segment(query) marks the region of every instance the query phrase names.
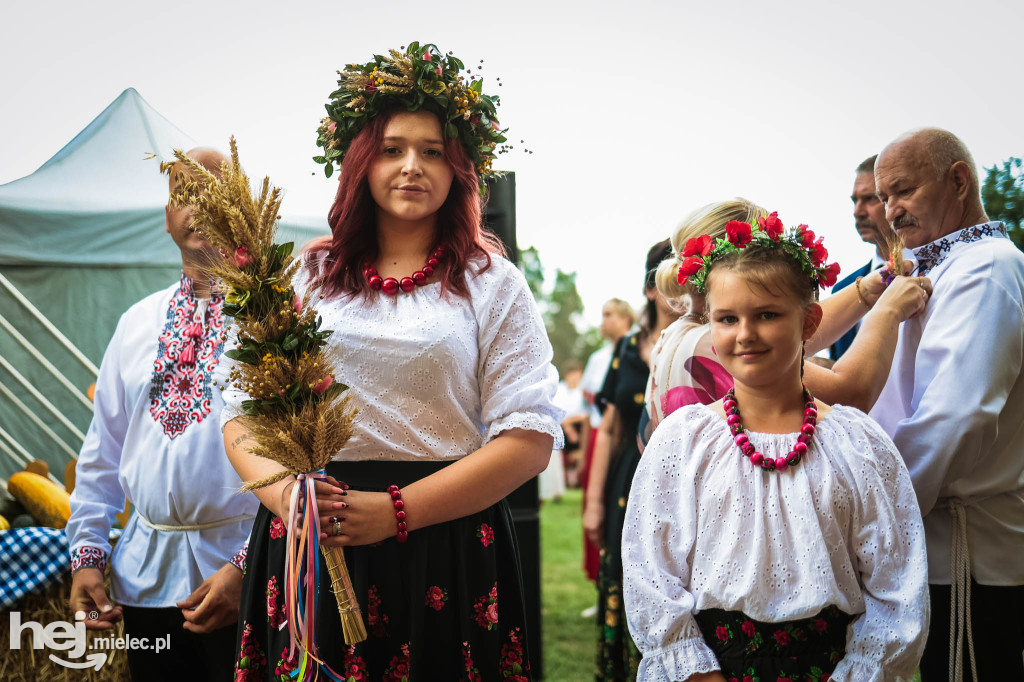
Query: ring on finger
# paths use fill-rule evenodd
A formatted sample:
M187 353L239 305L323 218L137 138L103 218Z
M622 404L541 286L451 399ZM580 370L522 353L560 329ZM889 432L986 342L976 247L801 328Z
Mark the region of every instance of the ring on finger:
M336 516L332 516L330 520L332 524L332 528L331 533L332 536L337 536L341 534L341 519Z

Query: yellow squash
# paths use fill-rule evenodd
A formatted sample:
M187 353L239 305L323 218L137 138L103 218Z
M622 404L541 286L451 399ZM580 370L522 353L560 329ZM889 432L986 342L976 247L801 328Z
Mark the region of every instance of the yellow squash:
M10 524L4 516L0 516L0 531L2 531L10 529Z
M45 477L28 471L23 471L14 474L9 478L7 488L9 493L19 501L38 523L44 526L55 528L64 528L70 516L70 495Z

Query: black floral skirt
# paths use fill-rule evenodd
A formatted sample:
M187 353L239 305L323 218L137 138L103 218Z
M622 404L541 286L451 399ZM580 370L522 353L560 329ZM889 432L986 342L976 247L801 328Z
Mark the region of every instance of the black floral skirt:
M723 674L729 682L825 682L845 653L847 628L853 617L831 605L811 618L774 623L762 622L751 619L741 612L710 609L695 614L695 619L707 644L715 653Z
M324 559L320 557L320 602L317 635L321 658L346 681L443 680L481 682L493 680L530 681L525 624L525 612L518 550L508 504L503 501L471 516L409 532L408 542L398 543L393 537L377 545L345 548L346 561L368 633L367 640L351 647L344 644L340 621ZM236 680L271 680L287 682L297 662L288 657L289 640L284 611L283 582L286 545L285 523L262 505L253 526L243 582L237 646ZM444 462L351 462L330 464L326 472L357 490L384 491L389 484L407 485L444 467Z

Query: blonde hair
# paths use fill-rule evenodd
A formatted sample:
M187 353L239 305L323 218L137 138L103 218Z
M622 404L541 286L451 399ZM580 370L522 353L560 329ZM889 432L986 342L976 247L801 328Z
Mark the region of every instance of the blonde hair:
M679 254L683 251L688 240L706 234L715 239L725 236L725 226L729 221L736 220L753 224L760 216L767 216L769 212L763 208L743 198L736 198L731 200L709 204L694 211L684 220L671 237L673 256L660 264L655 275L655 283L662 295L669 299L676 299L688 294L692 295L698 293L691 286L678 284L678 272L680 264Z

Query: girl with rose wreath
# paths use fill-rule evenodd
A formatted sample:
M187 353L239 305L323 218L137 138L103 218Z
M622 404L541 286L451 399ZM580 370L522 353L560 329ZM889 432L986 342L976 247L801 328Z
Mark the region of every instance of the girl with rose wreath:
M701 266L680 271L678 279L707 297L715 353L735 383L721 401L683 406L665 419L654 433L637 470L627 507L622 546L625 602L630 631L644 655L637 678L650 681L720 682L749 679L778 682L802 680L873 681L911 678L923 652L929 612L924 530L909 474L889 436L859 409L818 401L804 383L803 348L821 323L822 309L816 302L818 287L833 277L804 225L785 232L776 215L761 215L755 225L739 220L727 222L723 239L692 238L684 247Z

